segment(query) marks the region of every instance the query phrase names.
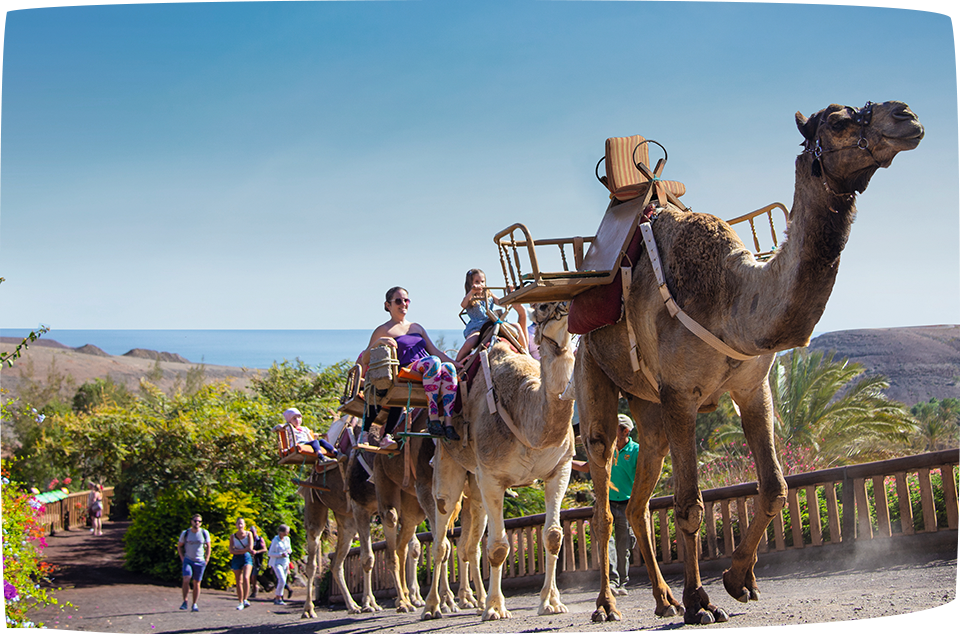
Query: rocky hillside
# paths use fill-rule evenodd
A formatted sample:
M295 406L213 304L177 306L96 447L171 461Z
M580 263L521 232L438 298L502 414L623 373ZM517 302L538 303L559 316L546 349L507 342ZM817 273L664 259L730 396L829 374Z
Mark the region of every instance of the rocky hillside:
M886 392L887 396L910 406L929 399L960 398L960 324L910 327L837 331L824 334L812 340L809 348L815 350L836 351L835 359L846 358L864 365L868 373L887 376L891 386Z
M91 344L72 349L50 338L41 338L31 344L11 368L5 365L0 369L0 385L4 389L3 400L16 398L21 388L30 382L49 384L58 376L67 378L64 390L71 393L61 395L72 399L72 392L85 382L109 376L136 393L141 378L148 377L165 393L184 385L189 371L202 367L204 377L209 381L227 381L239 389L247 389L250 379L256 372L233 367L191 363L179 354L140 349L134 349L122 355L111 355ZM21 339L3 336L0 340L0 351L11 354Z

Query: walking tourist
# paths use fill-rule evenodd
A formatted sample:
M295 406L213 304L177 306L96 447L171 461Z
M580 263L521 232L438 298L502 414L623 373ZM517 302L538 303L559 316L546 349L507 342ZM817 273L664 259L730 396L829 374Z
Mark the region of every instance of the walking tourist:
M102 485L91 481L90 484L90 491L88 497L88 515L91 519L92 525L91 533L95 536L102 536L103 489Z
M276 576L277 581L274 604L279 605L285 604L282 597L284 588L286 584L290 563L290 557L292 550L289 538L289 526L281 524L278 528L278 534L272 540L268 551L269 559L269 564Z
M252 532L246 530L244 518L237 518L236 523L237 532L231 533L229 551L232 556L230 566L235 575L236 591L238 601L237 610L242 610L249 606L250 578L253 562L253 551L254 537Z
M192 612L199 612L198 601L200 590L200 585L205 568L209 561L212 551L209 532L202 528L202 516L194 515L191 519L191 526L182 532L178 541L177 548L182 564L182 593L183 601L179 610L188 610L188 593L192 588Z

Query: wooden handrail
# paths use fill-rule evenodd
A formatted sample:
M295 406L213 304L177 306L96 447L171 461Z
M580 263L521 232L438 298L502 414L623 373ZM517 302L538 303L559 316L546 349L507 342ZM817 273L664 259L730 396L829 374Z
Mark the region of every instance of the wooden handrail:
M855 541L889 538L958 529L958 506L955 474L960 458L957 448L895 459L852 465L787 476L788 493L786 507L776 515L759 548L761 553L827 546ZM703 491L705 518L701 531L702 559L721 559L730 557L751 515L758 483L751 482ZM545 514L507 519L504 523L512 549L504 568L504 577L529 577L543 574L543 549L538 528L545 522ZM564 540L560 561L561 571L595 570L599 559L596 546L587 534L594 515L592 506L560 511ZM673 496L661 496L650 501L652 536L659 532L658 557L663 564L680 563L685 555L674 543ZM348 586L360 590L359 548L353 548L348 558ZM936 469L941 471L943 508L936 507L931 475ZM920 493L920 529L915 530L910 490ZM900 511L900 526L896 531L889 515L890 505ZM802 511L807 499L815 499L819 502L807 511L809 520L803 520ZM378 562L382 560L385 543L380 542L374 545ZM389 582L385 577L374 584L389 595ZM456 561L451 567L450 583L457 583ZM431 566L431 549L423 548L424 561ZM946 514L946 525L938 525L937 510ZM420 542L431 542L431 533L420 533ZM634 554L634 562L642 562L638 549ZM888 479L892 479L895 489L888 492ZM820 507L825 502L826 517L821 516ZM488 564L483 556L484 575L488 573ZM449 535L459 537L460 529L456 528ZM868 495L868 484L872 481L873 495ZM842 501L836 490L839 484L842 489ZM374 570L385 570L385 566L377 565Z

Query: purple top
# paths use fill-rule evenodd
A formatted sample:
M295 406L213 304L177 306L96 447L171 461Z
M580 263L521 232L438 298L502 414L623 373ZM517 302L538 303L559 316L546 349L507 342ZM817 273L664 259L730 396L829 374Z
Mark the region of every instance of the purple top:
M399 336L395 338L398 345L398 360L400 367L404 367L419 359L430 356L426 348L426 343L423 337L419 334L414 333Z

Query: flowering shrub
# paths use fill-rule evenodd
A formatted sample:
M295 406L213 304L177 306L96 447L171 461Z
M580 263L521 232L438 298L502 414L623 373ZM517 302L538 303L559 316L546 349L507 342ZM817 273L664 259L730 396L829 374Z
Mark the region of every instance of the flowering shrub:
M31 494L24 491L9 480L5 466L2 470L2 529L3 581L6 623L10 627L35 627L44 625L34 623L27 618L27 613L36 608L59 603L40 584L52 570L52 566L41 559L43 549L46 545L43 528L39 522L44 506L37 502Z

